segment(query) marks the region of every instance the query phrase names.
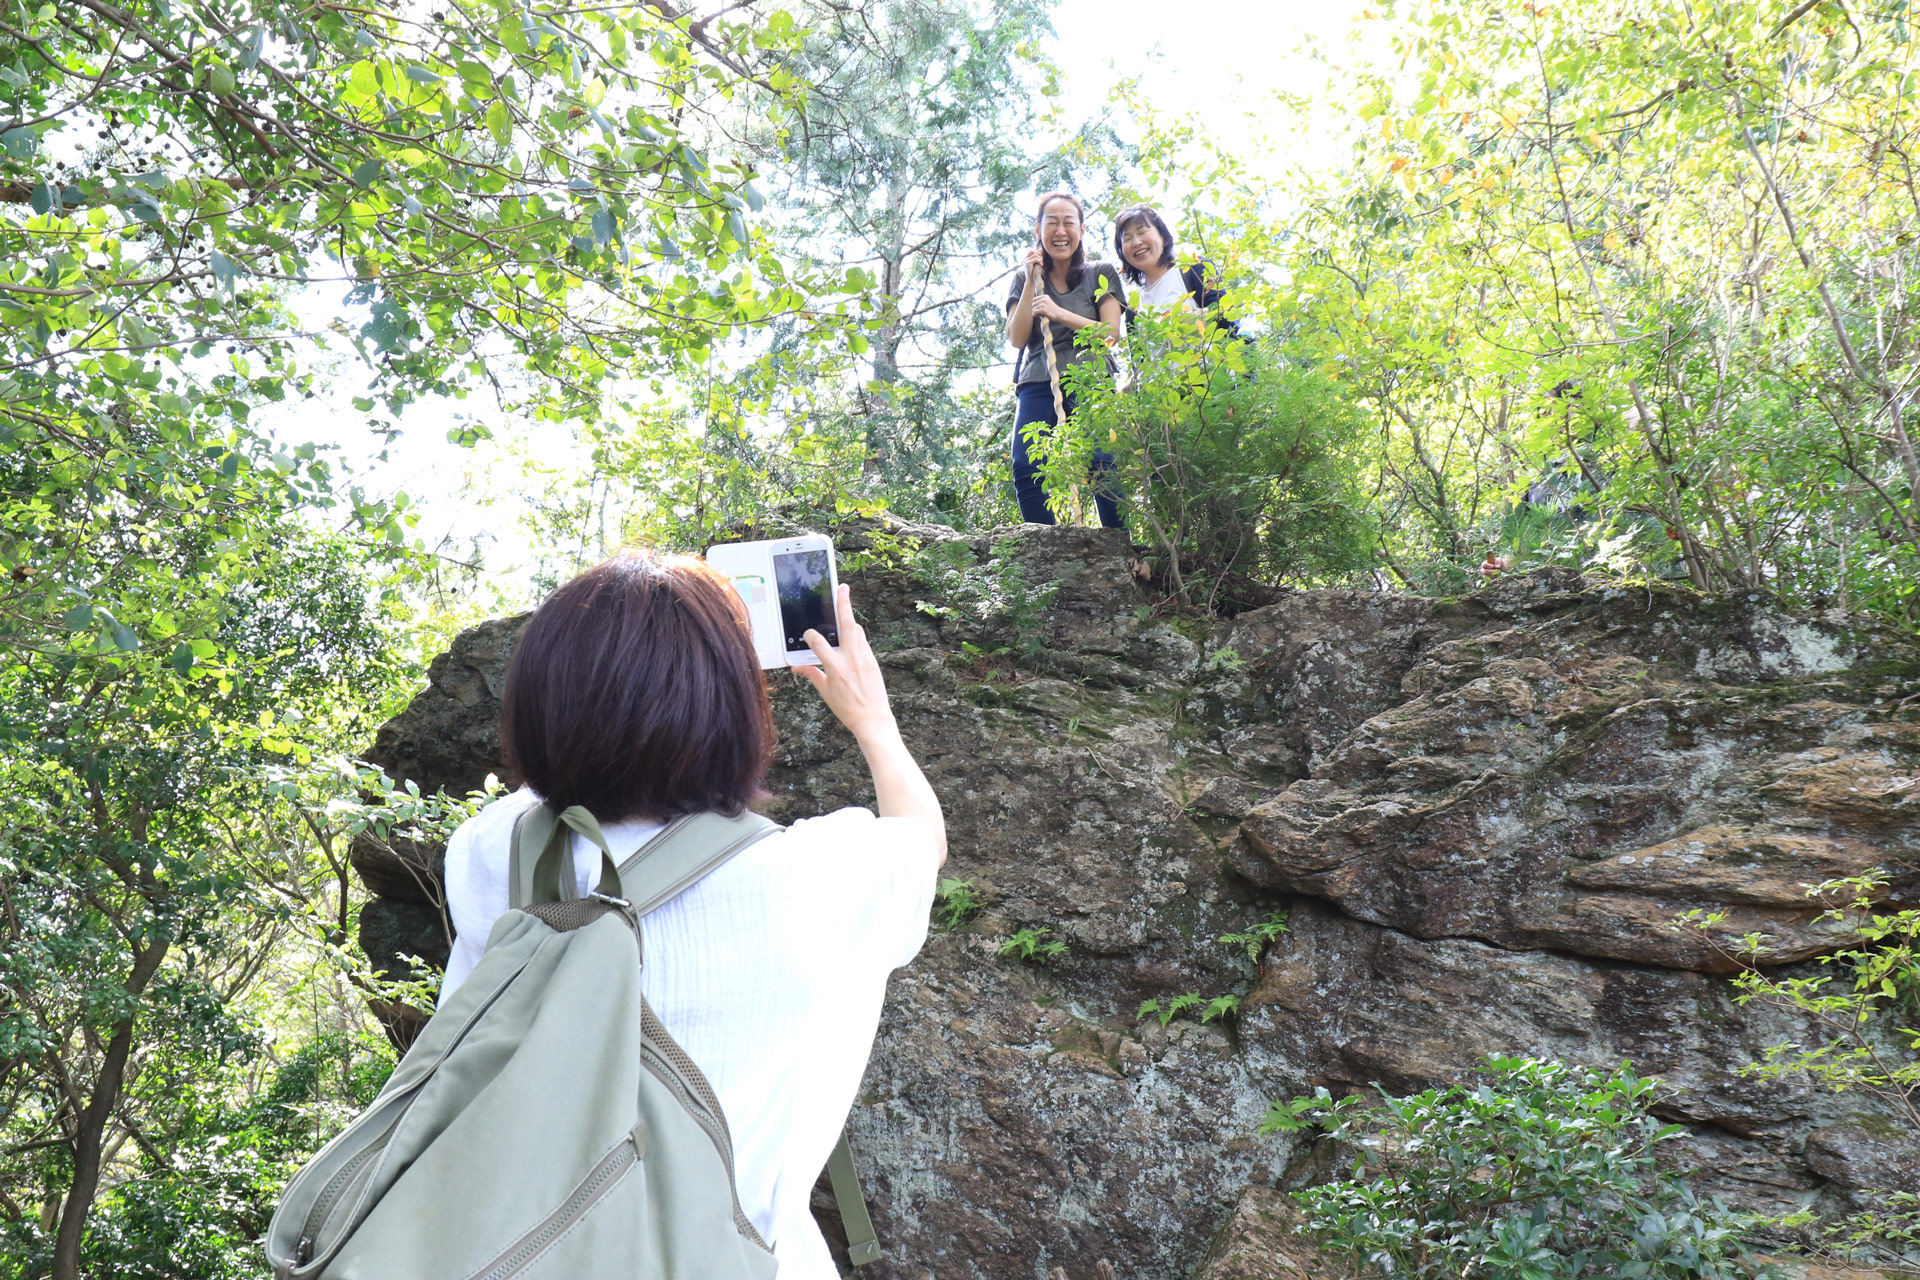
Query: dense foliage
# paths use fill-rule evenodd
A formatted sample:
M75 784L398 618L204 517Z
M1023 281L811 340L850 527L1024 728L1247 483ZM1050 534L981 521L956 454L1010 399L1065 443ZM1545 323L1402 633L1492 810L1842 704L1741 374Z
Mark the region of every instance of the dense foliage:
M768 193L764 224L799 278L838 278L859 298L822 297L800 313L770 315L747 346L720 354L627 417L583 424L589 470L553 476L535 499L534 527L569 567L592 549L632 539L694 549L782 504L827 511L890 512L909 519L984 527L1016 521L1005 454L1008 400L1001 332L1004 284L1029 233L1026 207L1034 187L1065 180L1098 131L1061 125L1058 141L1041 142L1034 126L1056 112L1057 76L1040 45L1051 33L1049 0L869 0L863 4L798 3L796 39L781 65L807 88L796 101L747 85L737 100L729 150ZM822 340L827 319L848 326L844 344Z
M1822 883L1807 892L1824 910L1819 919L1848 921L1856 933L1852 943L1816 960L1813 972L1775 971L1758 967L1771 939L1760 933L1711 942L1738 970L1733 981L1740 1005L1758 1002L1789 1010L1807 1019L1813 1034L1806 1040L1772 1044L1744 1073L1763 1079L1805 1077L1834 1092L1860 1091L1876 1098L1907 1134L1920 1138L1920 908L1877 905L1889 881L1884 868L1865 875ZM1818 1248L1850 1260L1906 1265L1920 1240L1920 1194L1892 1186L1863 1191L1854 1212L1819 1224L1804 1215L1787 1224L1806 1228ZM1711 940L1726 917L1723 912L1692 911L1684 918Z
M1657 1169L1654 1148L1681 1130L1650 1115L1657 1085L1623 1067L1610 1072L1524 1059L1492 1058L1481 1082L1431 1089L1405 1097L1317 1096L1274 1104L1263 1129L1292 1132L1317 1128L1355 1153L1351 1176L1296 1193L1310 1231L1323 1247L1384 1278L1477 1276L1492 1280L1741 1278L1777 1272L1758 1263L1742 1241L1743 1218L1696 1199L1682 1178Z
M1392 29L1401 67L1343 72L1334 99L1354 103L1362 123L1351 168L1303 187L1301 212L1247 240L1286 271L1266 294L1269 313L1301 354L1329 363L1378 424L1371 460L1385 566L1409 586L1460 585L1491 550L1530 561L1565 559L1625 572L1681 575L1701 588L1769 588L1796 602L1869 608L1911 622L1920 617L1920 466L1908 420L1917 346L1910 282L1920 210L1910 158L1920 122L1908 84L1917 37L1902 6L1798 5L1786 13L1739 3L1493 7L1445 1ZM1225 207L1252 226L1259 210L1245 200Z
M1301 367L1268 348L1240 341L1183 313L1176 318L1145 313L1129 330L1127 377L1115 380L1097 362L1069 370L1065 378L1077 401L1067 427L1038 437L1034 454L1044 458L1049 491L1060 496L1110 483L1128 498L1127 517L1136 539L1153 547L1175 599L1215 610L1235 603L1238 582L1351 580L1372 567L1377 531L1359 477L1365 422L1336 381L1322 371ZM1097 452L1114 457L1111 475L1091 476Z
M353 954L346 819L377 780L316 763L360 745L418 673L405 502L367 501L310 445L273 439L253 425L259 407L309 393L330 345L362 356L373 422L429 394L496 388L539 421L599 415L616 382L699 357L732 330L833 287L792 281L746 222L757 195L740 168L709 159L694 125L742 82L773 79L792 22L691 22L669 9L450 4L433 12L79 1L0 14L0 649L0 1227L7 1275L174 1274L175 1214L195 1218L205 1248L247 1257L270 1184L319 1127L285 1138L266 1173L232 1173L219 1152L243 1150L281 1064L326 1032L364 1041L366 986ZM328 325L305 320L319 288L345 306ZM304 990L313 996L302 1017L284 1003Z

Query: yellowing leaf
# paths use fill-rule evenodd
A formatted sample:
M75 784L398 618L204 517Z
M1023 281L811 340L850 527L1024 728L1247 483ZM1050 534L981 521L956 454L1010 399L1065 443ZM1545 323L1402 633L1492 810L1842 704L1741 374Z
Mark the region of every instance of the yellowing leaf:
M1618 233L1610 230L1603 237L1603 244L1604 248L1610 251L1616 249L1621 241Z
M364 59L354 64L348 76L347 89L343 97L349 103L372 101L379 93L378 79L373 61Z

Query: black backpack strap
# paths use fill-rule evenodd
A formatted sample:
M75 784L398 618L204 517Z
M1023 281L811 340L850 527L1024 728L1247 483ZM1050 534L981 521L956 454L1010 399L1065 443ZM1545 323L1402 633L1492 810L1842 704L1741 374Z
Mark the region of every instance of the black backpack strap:
M1228 319L1216 308L1226 292L1208 280L1208 263L1202 260L1182 270L1182 281L1197 309L1204 313L1210 312L1213 325L1218 329L1236 338L1244 338L1239 321Z
M1211 285L1207 278L1207 264L1203 259L1182 270L1182 282L1197 308L1203 311L1217 303L1223 295L1223 291Z

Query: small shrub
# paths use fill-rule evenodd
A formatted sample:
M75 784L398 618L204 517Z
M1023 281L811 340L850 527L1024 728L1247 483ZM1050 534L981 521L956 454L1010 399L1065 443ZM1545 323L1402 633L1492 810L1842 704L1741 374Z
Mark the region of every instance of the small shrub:
M973 881L949 877L941 880L937 886L933 917L934 923L943 930L953 930L979 910L980 904L973 891Z
M1915 1256L1920 1254L1920 1194L1901 1192L1865 1193L1871 1203L1853 1213L1817 1223L1810 1212L1783 1220L1781 1226L1808 1228L1812 1253L1852 1263L1878 1263L1910 1270Z
M1834 1092L1858 1091L1877 1098L1909 1133L1920 1137L1920 908L1877 908L1890 877L1882 867L1859 876L1824 882L1807 893L1825 909L1818 919L1851 922L1859 942L1817 959L1824 971L1812 977L1757 968L1771 939L1757 932L1729 942L1718 933L1727 913L1694 910L1677 922L1701 930L1711 946L1742 968L1733 978L1738 1004L1760 1001L1805 1017L1815 1035L1766 1046L1762 1059L1742 1072L1765 1080L1799 1074ZM1780 1220L1779 1226L1806 1230L1814 1252L1854 1262L1910 1263L1920 1241L1920 1195L1880 1188L1866 1194L1873 1203L1841 1218L1818 1223L1806 1212Z
M1222 935L1218 940L1221 944L1237 948L1243 948L1249 961L1257 961L1265 948L1287 932L1287 917L1286 911L1277 911L1270 914L1263 920L1250 927L1246 932Z
M1727 913L1690 911L1679 922L1701 929L1709 943L1743 969L1733 978L1741 1005L1757 1000L1808 1016L1824 1038L1811 1046L1792 1041L1767 1047L1763 1061L1747 1069L1764 1080L1802 1072L1832 1091L1859 1090L1879 1098L1916 1136L1920 1136L1920 908L1880 909L1874 905L1889 881L1885 869L1875 868L1860 876L1830 881L1814 887L1807 894L1826 908L1817 920L1851 920L1861 944L1817 958L1826 971L1815 978L1776 974L1756 967L1770 939L1756 932L1729 944L1717 932Z
M1527 1059L1489 1058L1483 1082L1370 1101L1357 1095L1334 1100L1325 1092L1272 1105L1261 1132L1322 1130L1359 1151L1350 1178L1294 1193L1317 1244L1386 1280L1472 1276L1477 1280L1573 1280L1578 1277L1667 1280L1693 1276L1721 1280L1780 1274L1751 1255L1742 1234L1758 1220L1698 1200L1681 1178L1656 1170L1654 1148L1681 1131L1649 1114L1657 1083L1634 1075L1625 1065L1611 1072Z
M1170 998L1163 1003L1159 998L1150 999L1142 1003L1136 1012L1136 1021L1142 1021L1149 1016L1156 1016L1161 1026L1166 1026L1177 1016L1195 1009L1200 1010L1197 1020L1203 1025L1218 1019L1229 1019L1237 1017L1242 996L1232 993L1208 999L1197 993L1184 993Z
M1368 437L1368 423L1336 380L1261 347L1208 332L1196 335L1190 323L1144 314L1128 329L1134 384L1123 390L1097 361L1069 370L1066 379L1078 402L1067 427L1053 431L1042 450L1049 493L1064 495L1076 484L1085 489L1094 454L1103 451L1116 459L1111 483L1125 497L1128 526L1165 566L1174 597L1213 607L1232 598L1235 578L1345 583L1363 577L1373 565L1378 532L1356 460Z
M998 955L1041 964L1048 963L1067 952L1067 944L1059 940L1048 940L1050 928L1021 928L1010 936L999 948Z
M909 564L913 581L934 591L941 601L915 600L920 612L938 619L954 618L972 625L981 635L989 631L1009 634L1013 643L991 648L963 640L960 651L970 658L1015 652L1031 657L1043 649L1044 612L1057 594L1058 584L1035 586L1029 582L1024 568L1014 556L1012 539L1002 538L992 544L987 560L976 562L970 545L962 541L935 542L917 551Z

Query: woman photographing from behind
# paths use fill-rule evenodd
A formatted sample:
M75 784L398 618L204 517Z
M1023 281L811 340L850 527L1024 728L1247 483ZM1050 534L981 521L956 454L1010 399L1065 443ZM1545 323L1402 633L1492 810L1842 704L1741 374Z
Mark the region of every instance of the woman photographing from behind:
M1118 275L1108 262L1087 263L1083 242L1084 209L1079 199L1065 192L1050 192L1041 198L1035 220L1036 244L1028 250L1007 294L1007 342L1020 349L1015 376L1018 404L1011 447L1014 488L1024 522L1055 524L1030 448L1029 423L1043 439L1046 427L1059 425L1059 407L1072 414L1072 397L1063 394L1056 406L1055 373L1105 356L1076 342L1080 330L1102 324L1111 338L1124 333L1124 292ZM1096 485L1096 504L1103 527L1123 527L1116 497L1105 483ZM1096 480L1114 468L1113 456L1102 452L1092 458Z
M879 814L853 807L801 821L756 840L645 917L640 987L655 1014L712 1085L731 1132L738 1205L778 1260L781 1280L837 1280L837 1270L809 1210L810 1193L844 1123L871 1050L889 972L911 960L923 941L946 838L940 803L900 737L876 660L842 586L837 604L841 648L829 648L816 630L805 635L821 665L797 669L857 741L872 775ZM537 609L515 648L502 705L502 747L527 784L461 825L446 849L446 898L456 934L441 994L443 1002L474 970L494 922L509 908L512 833L517 818L536 804L585 807L598 820L615 862L623 861L676 818L706 812L738 814L760 795L774 740L771 709L742 604L730 584L697 559L636 552L616 557L561 586ZM571 851L578 896L589 894L601 851L576 834Z

